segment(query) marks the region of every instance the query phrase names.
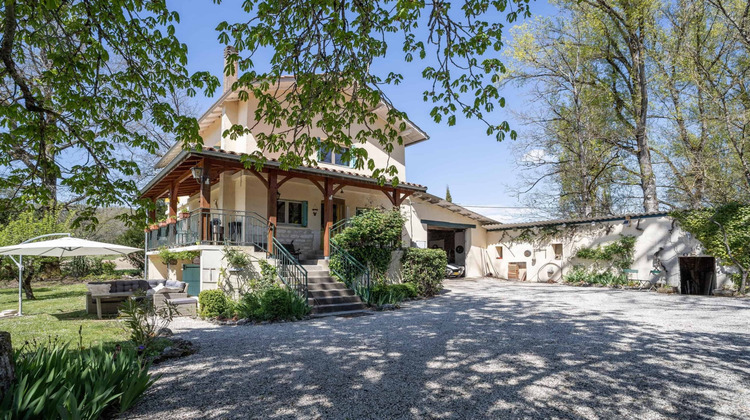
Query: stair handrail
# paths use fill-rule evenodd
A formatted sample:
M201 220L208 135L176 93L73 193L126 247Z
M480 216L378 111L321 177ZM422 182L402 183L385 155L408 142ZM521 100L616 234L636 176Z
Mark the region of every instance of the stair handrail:
M344 266L337 270L336 264L329 264L330 271L340 279L362 299L366 303L370 304L371 290L371 278L369 268L364 264L360 262L348 252L336 244L333 238L329 240L330 250L330 258L341 257L341 262Z
M289 289L293 291L307 303L308 301L308 272L301 264L274 236L272 240L273 245L270 257L273 258L276 264L277 274L282 281Z

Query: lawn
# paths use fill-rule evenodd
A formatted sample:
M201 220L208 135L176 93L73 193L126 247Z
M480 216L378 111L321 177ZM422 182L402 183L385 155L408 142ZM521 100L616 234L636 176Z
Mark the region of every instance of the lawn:
M0 330L10 332L13 346L17 348L27 342L46 340L50 337L58 337L63 340L78 342L80 328L84 346L89 346L101 343L108 347L127 340L128 336L120 321L115 319L98 320L95 315L88 315L85 310L86 285L80 284L45 283L37 285L34 289L37 300L24 300L23 317L0 318ZM1 288L0 293L0 310L17 308L18 288Z

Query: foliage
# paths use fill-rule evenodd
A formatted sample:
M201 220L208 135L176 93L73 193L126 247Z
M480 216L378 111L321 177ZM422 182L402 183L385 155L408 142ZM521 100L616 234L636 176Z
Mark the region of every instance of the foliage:
M289 320L300 319L309 313L309 307L303 298L299 296L293 291L284 287L275 286L266 290L260 297L260 312L262 317L267 320Z
M227 317L231 317L233 309L232 304L223 291L219 290L202 290L199 294L200 315L205 318Z
M121 245L128 246L140 249L144 249L144 243L145 239L144 234L138 225L134 224L127 228L122 234L115 238L114 243ZM133 252L135 253L128 254L124 256L135 268L141 272L143 272L145 265L144 253L140 252Z
M390 264L393 251L400 249L402 240L402 233L405 220L398 209L387 211L375 209L370 209L357 216L352 217L347 227L333 238L334 243L350 254L354 258L368 267L374 278L380 278L384 276ZM333 254L330 262L332 269L339 272L347 266L342 256Z
M407 248L402 259L403 270L402 274L404 281L416 284L419 295L429 297L433 296L442 290L442 282L446 274L447 258L445 251L438 249Z
M578 284L584 283L587 284L597 284L610 286L623 285L628 284L627 276L621 273L616 274L606 271L601 272L588 270L582 267L576 267L570 272L564 276L563 281L567 283Z
M165 328L172 322L174 315L178 314L175 306L167 302L164 307L157 308L152 299L147 299L142 296L127 299L120 310L120 316L123 320L124 327L129 333L130 340L132 341L140 352L147 352L152 349L154 343L157 338L157 333L160 329Z
M119 349L114 352L106 351L101 347L85 349L81 347L77 349L68 344L57 341L50 341L33 349L23 348L15 352L16 380L0 403L0 410L5 418L51 418L96 419L128 410L155 381L133 350Z
M405 78L392 66L381 72L376 71L375 62L385 57L394 33L403 36L403 42L397 49L403 50L405 62L424 61L422 76L434 87L423 92L423 100L433 105L430 114L436 123L446 118L448 125L454 125L458 114L477 119L487 125L487 133L501 140L510 129L507 122L490 122L494 108L506 104L495 84L503 65L494 53L502 48L502 13L510 23L520 16L529 16L529 3L525 0L466 0L456 3L400 2L396 4L377 1L351 2L327 2L300 0L283 3L265 0L248 0L242 5L247 17L235 23L223 22L217 26L220 42L237 48L229 53L225 74L238 77L231 88L240 92L240 100L252 95L260 99L254 119L273 127L324 127L327 135L320 139L323 150L343 152L345 161L353 161L356 168L368 168L382 183L392 177L393 184L399 182L395 166L378 167L365 149L351 146L368 141L379 142L387 153L392 152L395 143L402 145L405 114L392 107L386 108L386 126L372 124L379 118L374 111L387 99L380 86L400 84ZM264 162L263 151L278 151L283 169L315 164L319 141L306 130L276 130L269 132L253 132L260 149L245 164ZM253 55L271 45L273 49L269 71L261 72L253 67ZM284 75L295 75L295 81L282 92L271 88ZM255 128L236 125L224 133L234 139ZM362 130L348 130L354 126L363 126Z
M219 272L219 278L218 285L227 295L236 297L255 292L263 291L272 286L277 279L276 268L264 259L258 259L258 263L261 269L260 273L254 268L251 256L241 249L227 246L223 251L223 258L227 263L228 269L221 268ZM233 276L236 280L232 281Z
M418 296L418 289L416 284L407 282L408 283L395 283L397 284L380 283L374 286L371 292L370 303L377 306L381 306L385 304L397 304L407 299L411 299Z
M707 253L714 256L724 263L736 266L740 271L741 279L739 283L740 292L744 292L747 285L747 277L750 270L750 206L738 203L732 203L717 207L698 210L677 211L670 213L679 223L682 228L689 232L702 243Z
M36 236L47 234L69 232L72 214L59 214L55 212L33 211L27 211L20 214L14 219L0 227L0 246L15 245ZM27 299L35 299L31 283L33 278L39 277L49 270L55 271L59 270L59 258L28 257L23 259L23 287ZM1 258L4 273L16 273L18 268L9 256Z
M71 276L77 279L89 277L93 277L102 276L106 278L112 278L117 276L115 263L111 261L104 261L102 257L91 257L77 256L63 262L62 267L62 274Z
M164 264L168 265L172 265L176 264L180 261L184 261L186 260L191 261L195 258L200 256L200 251L174 251L165 247L161 247L163 248L159 248L158 253Z
M452 195L451 195L449 186L446 186L446 191L445 200L449 202L452 202Z
M205 88L208 94L218 86L218 80L204 71L190 75L187 70L187 47L175 37L175 25L180 17L168 9L165 1L126 1L113 3L109 0L61 1L12 0L4 3L2 13L4 33L0 59L3 76L3 103L0 107L0 166L8 170L0 180L0 190L15 191L10 200L20 206L53 206L58 197L58 184L82 207L76 218L93 220L96 208L119 204L131 204L137 193L136 181L127 178L140 173L139 164L131 158L134 152L154 153L160 144L147 131L135 129L142 124L154 124L161 130L182 139L188 144L200 144L199 128L195 119L181 115L169 98L181 91L194 96L196 89ZM134 218L143 221L146 214L142 213ZM67 156L76 156L73 162L68 161Z
M636 240L636 236L629 236L623 235L616 241L606 245L579 249L576 253L576 257L582 259L591 260L597 262L609 262L613 266L621 270L628 269L633 265L634 252Z

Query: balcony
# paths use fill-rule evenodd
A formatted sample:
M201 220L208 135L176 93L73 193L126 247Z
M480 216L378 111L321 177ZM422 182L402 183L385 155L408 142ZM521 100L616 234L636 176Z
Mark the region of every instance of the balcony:
M178 216L178 221L148 232L148 249L153 250L163 247L169 248L196 245L214 245L255 246L265 251L269 228L267 220L253 212L222 210L197 209L189 213Z

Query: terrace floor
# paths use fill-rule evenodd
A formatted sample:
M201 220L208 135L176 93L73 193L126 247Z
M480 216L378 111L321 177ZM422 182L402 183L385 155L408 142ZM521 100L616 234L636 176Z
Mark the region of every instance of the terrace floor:
M172 329L180 336L199 343L199 353L155 367L162 376L133 411L125 414L129 418L484 418L750 418L750 299L668 295L645 292L509 282L491 279L445 281L446 292L434 299L406 303L400 310L350 318L331 317L300 322L249 326L219 326L187 318L173 322Z

